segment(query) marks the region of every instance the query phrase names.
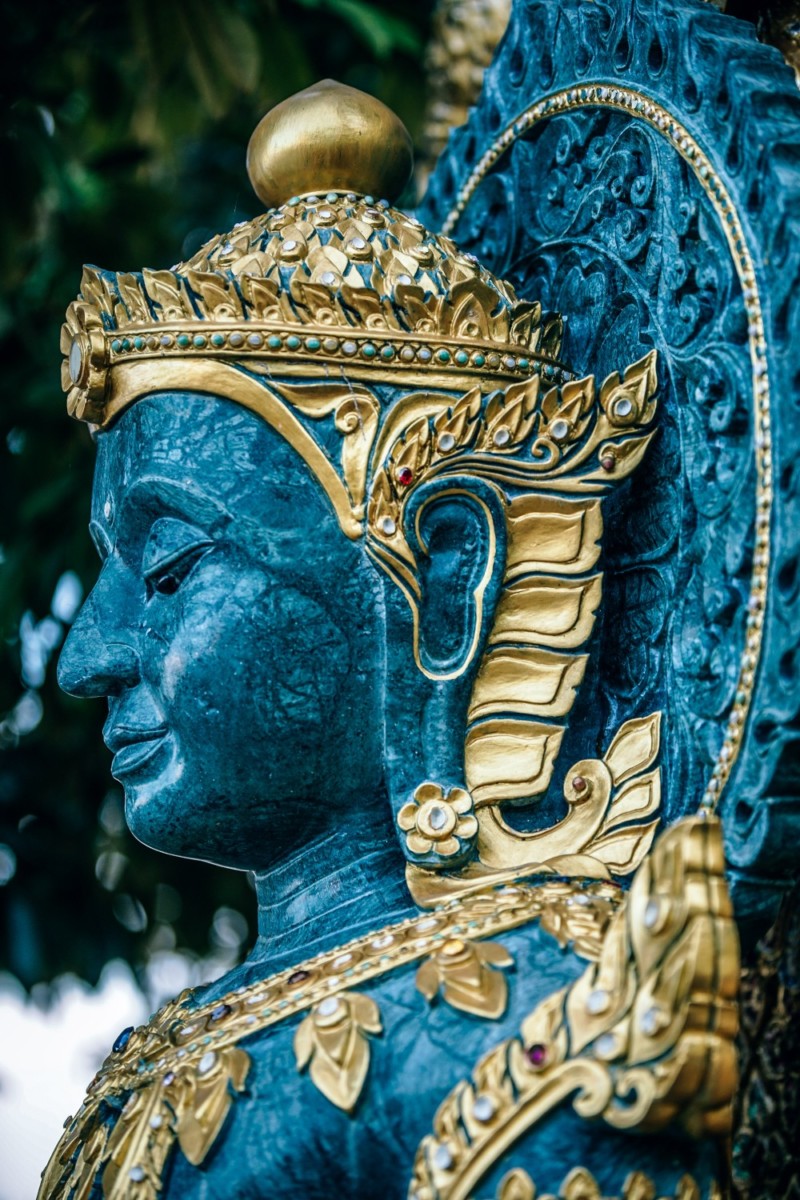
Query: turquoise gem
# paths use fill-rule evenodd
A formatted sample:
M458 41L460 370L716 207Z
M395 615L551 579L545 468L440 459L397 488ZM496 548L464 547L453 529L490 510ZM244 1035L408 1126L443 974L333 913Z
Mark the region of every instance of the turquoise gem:
M382 348L381 353L381 357L387 361L393 359L395 355L395 350L393 346L386 345Z
M300 203L300 199L298 196L294 196L289 199L288 204L291 205L296 205Z
M179 334L176 340L178 345L183 348L187 347L190 343L190 339L189 335L185 334Z
M450 361L451 356L449 351L445 349L442 349L437 352L437 359L442 363L446 363Z
M518 361L518 365L521 370L525 370L529 369L530 364L528 358L520 358Z
M456 362L460 365L467 365L469 361L469 357L468 353L462 350L463 351L458 351L455 357Z
M290 335L286 340L286 345L290 350L294 350L299 348L301 344L299 337L295 335Z
M137 350L144 350L146 343L144 337L138 336L134 340L134 345Z
M362 348L361 352L363 357L368 358L374 358L377 352L375 346L367 342Z
M116 353L120 352L122 348L122 343L120 339L114 339L111 344L112 350Z
M198 334L194 336L193 342L195 347L200 348L205 347L207 340L205 336L201 334Z
M122 351L129 351L131 348L131 343L129 339L123 337L122 342Z
M306 346L308 350L314 351L318 350L321 344L319 338L315 337L310 337L306 339Z
M473 360L474 365L478 367L482 367L485 363L485 357L482 353L478 353L474 355Z
M268 347L272 349L279 349L282 344L281 338L277 335L271 335L268 339Z
M211 341L214 346L219 347L223 346L225 343L225 336L219 333L217 333L212 336Z

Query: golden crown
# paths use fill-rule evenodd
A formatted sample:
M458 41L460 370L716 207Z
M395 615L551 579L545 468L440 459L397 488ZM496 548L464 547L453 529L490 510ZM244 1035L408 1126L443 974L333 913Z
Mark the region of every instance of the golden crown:
M463 390L479 381L486 392L539 373L556 383L570 376L558 359L562 323L558 315L544 319L539 303L518 300L511 286L488 273L475 258L367 191L397 193L407 180L411 164L410 140L400 121L378 101L338 84L324 82L270 111L255 131L248 152L248 171L260 198L274 205L267 213L211 240L187 262L166 270L117 273L85 267L78 299L69 307L62 337L62 378L71 415L97 425L107 425L119 409L118 369L148 363L144 376L154 381L158 363L201 359L266 364L278 374L313 378L345 370L347 377ZM129 369L123 388L134 378ZM307 190L312 177L318 191Z

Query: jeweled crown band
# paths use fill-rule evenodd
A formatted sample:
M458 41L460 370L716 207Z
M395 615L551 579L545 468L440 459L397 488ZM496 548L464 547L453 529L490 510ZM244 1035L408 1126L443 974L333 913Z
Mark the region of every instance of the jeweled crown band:
M325 377L340 370L368 380L390 371L388 378L446 388L473 387L477 375L487 391L538 373L555 384L572 377L560 360L561 318L543 316L540 303L518 300L511 287L482 268L475 258L429 232L415 219L370 196L334 192L291 197L285 204L212 240L189 261L170 270L117 273L86 267L79 299L69 308L61 346L66 357L62 377L72 415L102 425L109 372L120 363L179 357L263 360L287 367L286 374Z

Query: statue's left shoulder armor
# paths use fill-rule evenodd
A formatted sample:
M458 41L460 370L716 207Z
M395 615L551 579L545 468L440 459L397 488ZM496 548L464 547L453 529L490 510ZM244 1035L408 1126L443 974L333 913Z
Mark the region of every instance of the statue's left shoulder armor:
M625 903L611 919L599 955L574 982L545 997L523 1021L519 1034L496 1044L444 1100L416 1156L412 1194L423 1200L458 1200L494 1194L518 1200L541 1195L526 1186L565 1188L561 1195L600 1198L606 1186L616 1196L633 1167L641 1166L642 1179L679 1196L713 1195L721 1176L720 1141L729 1133L737 1073L733 1040L737 1030L738 942L725 880L720 824L714 819L692 818L666 830L637 873ZM659 1139L624 1139L617 1130L659 1135ZM645 1189L625 1191L625 1197L656 1194ZM590 1128L587 1118L599 1118L607 1129ZM697 1179L691 1189L683 1176L691 1169Z

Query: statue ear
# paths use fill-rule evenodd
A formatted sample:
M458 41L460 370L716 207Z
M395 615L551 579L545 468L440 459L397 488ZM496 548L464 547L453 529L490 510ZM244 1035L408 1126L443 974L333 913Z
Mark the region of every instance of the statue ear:
M477 481L469 480L469 492L452 481L438 481L417 498L406 520L407 538L418 563L417 578L420 586L418 647L419 661L424 671L433 677L442 680L462 675L476 660L490 627L503 572L505 552L504 524L499 499L493 491Z

